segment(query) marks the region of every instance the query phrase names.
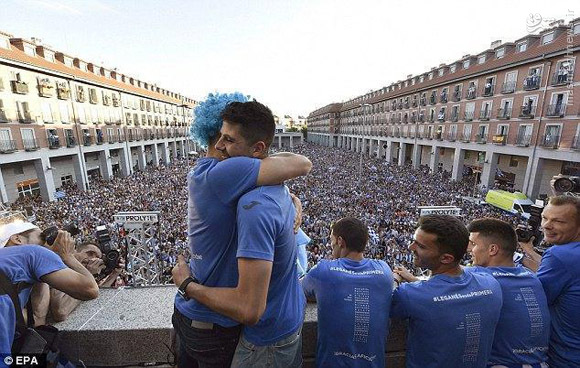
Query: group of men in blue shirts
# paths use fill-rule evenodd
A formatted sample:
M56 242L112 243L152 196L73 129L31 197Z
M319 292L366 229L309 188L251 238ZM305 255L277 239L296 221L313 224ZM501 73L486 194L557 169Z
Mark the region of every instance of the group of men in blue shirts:
M513 264L513 254L517 246L515 231L506 223L493 219L476 220L467 228L459 219L449 216L425 216L420 219L411 245L415 266L432 270L429 280L414 280L405 270L396 269L394 274L385 262L362 257L369 236L366 226L354 218L341 219L332 225L331 242L334 260L323 260L298 283L295 234L301 207L282 183L288 179L307 174L312 166L306 157L286 153L270 156L266 154L275 132L270 110L255 101L224 102L223 95L213 95L205 103L213 106L214 118L197 125L199 141L208 147L207 157L200 159L188 177L189 202L188 206L189 238L192 255L189 267L181 257L173 272L174 280L179 289L175 300L174 327L180 339L179 366L207 367L227 366L238 367L301 367L301 328L304 312L305 296L318 302L318 334L317 367L359 366L385 367L385 345L390 318L408 320L407 367L530 367L535 368L580 366L578 351L578 278L568 266L553 270L554 258L566 265L578 260L580 212L576 201L553 199L544 212L546 240L556 245L546 252L538 278L532 271ZM475 266L466 268L459 265L469 246ZM553 208L571 206L571 216L564 217ZM409 281L394 287L394 280ZM563 229L561 222L574 224ZM556 283L558 290L547 291Z

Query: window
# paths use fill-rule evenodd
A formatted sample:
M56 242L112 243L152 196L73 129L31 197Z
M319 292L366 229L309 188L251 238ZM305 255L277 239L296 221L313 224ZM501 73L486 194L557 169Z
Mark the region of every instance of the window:
M54 52L48 51L45 50L45 59L51 62L53 62L55 61Z
M61 176L61 185L72 185L74 183L72 175Z
M575 35L580 34L580 23L578 23L573 26L573 34Z
M456 69L456 65L454 63L450 68L450 73L455 73Z
M29 45L24 45L24 51L27 55L32 56L36 56L35 48L33 46Z
M526 51L527 47L527 42L522 42L517 44L517 50L518 52L522 52Z
M68 104L64 103L61 103L59 107L60 107L61 122L64 123L70 123L70 116L69 111ZM79 112L79 118L80 116L80 110Z
M469 68L470 64L470 60L465 60L463 63L463 68L465 69Z
M497 129L497 133L498 135L502 135L506 136L508 135L508 131L509 127L508 125L498 125Z
M65 55L64 60L64 64L67 66L72 68L73 66L73 59L69 57L66 57Z
M420 83L424 82L424 76L422 76L424 75L420 76L419 80L420 78Z
M482 55L478 57L478 64L482 64L484 63L486 59L486 55Z
M36 138L33 129L21 129L21 133L23 142L24 144L24 148L27 149L33 148L36 144Z
M51 106L49 102L44 101L41 103L42 115L43 121L46 123L53 123L53 118Z
M7 49L11 48L10 47L9 38L5 36L1 35L0 36L0 47Z
M439 76L443 76L444 72L444 70L442 67L440 70L439 68L438 74Z
M83 71L87 72L88 71L87 67L87 63L82 61L80 61L79 66L80 64L80 69Z
M23 198L27 196L36 196L40 194L40 189L38 179L33 179L17 183L17 189L19 197L19 198Z
M501 58L505 55L505 48L501 48L501 49L496 50L496 58L500 59Z
M433 72L429 73L428 76L429 80L432 80L433 78Z
M554 32L552 32L545 34L542 38L542 45L548 44L552 42L554 38Z

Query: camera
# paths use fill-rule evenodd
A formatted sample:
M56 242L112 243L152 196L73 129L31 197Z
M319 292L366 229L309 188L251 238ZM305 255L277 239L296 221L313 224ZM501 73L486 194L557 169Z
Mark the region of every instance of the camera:
M57 226L51 226L40 233L41 240L51 246L53 245L58 235L59 230ZM64 226L62 230L69 232L73 236L79 235L80 231L75 223L71 223Z
M103 260L105 264L106 268L105 272L112 270L117 267L120 255L119 250L114 247L111 241L111 238L107 229L105 225L97 226L96 230L98 245L101 250L103 254Z
M533 237L535 238L533 244L536 248L541 242L543 238L543 233L540 229L541 223L541 216L543 211L543 207L536 205L532 205L530 209L530 217L527 223L528 224L523 227L516 229L516 233L519 240L517 241L527 243Z

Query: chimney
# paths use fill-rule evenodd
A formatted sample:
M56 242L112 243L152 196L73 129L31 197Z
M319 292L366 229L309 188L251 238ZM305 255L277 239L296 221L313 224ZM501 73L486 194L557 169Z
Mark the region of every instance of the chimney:
M490 46L491 49L494 49L502 44L502 41L500 40L495 40L497 41L493 41Z

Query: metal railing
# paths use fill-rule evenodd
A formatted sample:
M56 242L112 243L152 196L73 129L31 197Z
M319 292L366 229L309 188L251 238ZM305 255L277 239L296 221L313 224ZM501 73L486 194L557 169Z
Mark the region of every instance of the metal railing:
M472 121L474 117L474 112L472 111L465 111L464 116L464 120L467 121Z
M497 115L497 119L504 120L510 119L511 117L512 112L512 108L510 107L506 108L499 108L498 111Z
M529 119L534 118L536 110L536 106L534 105L525 105L521 107L520 111L519 118L525 118Z
M493 96L495 87L495 84L485 85L483 92L483 96L486 97Z
M0 153L11 153L16 151L16 144L14 140L10 140L2 139L4 140L0 140Z
M440 98L440 102L443 103L447 103L448 101L447 93L443 93L445 94L441 94Z
M517 137L516 138L516 146L524 147L528 147L530 145L532 136L531 134L518 133Z
M524 80L523 85L523 89L527 91L532 90L539 89L541 80L540 76L534 75L536 76L527 76Z
M30 138L28 139L23 139L23 141L24 149L27 151L34 151L39 149L40 147L36 138Z
M502 85L502 93L506 94L513 93L515 92L516 86L516 82L514 81L507 81L509 82L504 82Z
M84 134L83 137L83 143L85 146L89 146L93 144L93 137L90 135Z
M575 136L573 142L571 146L571 149L578 150L580 150L580 134L579 134Z
M462 133L460 139L462 142L467 143L471 141L471 132L470 134Z
M564 73L566 74L560 73L559 75L558 71L552 76L551 81L551 85L554 86L566 84L570 82L572 82L573 79L571 74L569 73Z
M551 117L564 117L565 113L565 109L566 105L564 104L550 104L552 105L548 105L546 116Z
M540 145L546 148L551 148L555 149L559 147L560 139L560 135L558 134L545 134L542 139Z
M475 99L477 94L476 92L476 88L475 87L471 87L467 92L466 99Z
M452 142L457 140L457 136L456 132L448 132L447 136L447 140Z
M58 137L52 136L47 136L48 144L49 149L57 149L61 147L60 141Z
M487 109L489 110L484 110L480 111L479 121L480 120L485 121L490 119L491 115L491 110Z
M460 95L462 95L461 91L454 91L453 96L453 100L454 102L458 102L460 101L462 96Z
M76 139L72 136L65 136L65 141L66 145L68 148L75 147L76 145Z
M487 143L488 136L487 132L486 134L478 134L476 135L476 139L475 141L480 144L484 144Z

